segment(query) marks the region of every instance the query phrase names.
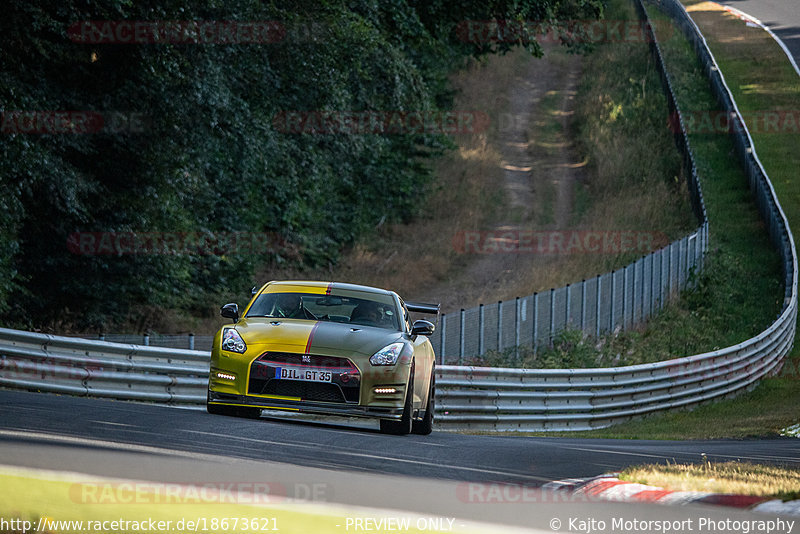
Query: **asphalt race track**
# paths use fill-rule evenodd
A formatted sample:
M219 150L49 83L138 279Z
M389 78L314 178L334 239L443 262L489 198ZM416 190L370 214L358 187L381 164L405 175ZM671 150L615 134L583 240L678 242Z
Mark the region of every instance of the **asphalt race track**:
M736 8L758 19L774 32L786 45L792 54L796 63L800 66L800 3L796 0L716 0L720 3Z
M743 459L758 462L783 463L800 466L800 439L692 441L685 442L477 436L440 432L427 436L387 436L372 430L270 419L251 420L211 415L200 411L106 400L0 390L0 418L3 430L55 434L77 438L108 441L244 459L274 461L312 467L463 481L496 481L538 484L556 479L593 476L617 470L636 463L673 461L684 462L700 461L702 453L715 460Z
M211 481L254 481L281 484L288 496L329 502L395 509L546 529L553 516L584 515L594 517L633 514L638 518L684 518L692 515L725 518L763 515L718 507L667 507L658 505L587 502L561 502L522 506L513 498L506 502L485 502L485 487L497 483L534 487L551 480L599 475L641 462L699 461L704 453L712 460L737 459L800 466L800 440L794 439L689 441L685 442L476 436L437 432L429 436L385 436L374 430L334 425L270 419L250 420L210 415L202 411L107 400L5 390L0 390L0 464L67 471L100 476L163 482L200 483Z

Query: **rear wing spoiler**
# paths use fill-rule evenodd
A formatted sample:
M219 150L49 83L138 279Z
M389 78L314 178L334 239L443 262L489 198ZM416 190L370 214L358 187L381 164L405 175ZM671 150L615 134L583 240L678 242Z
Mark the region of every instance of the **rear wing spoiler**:
M407 308L410 312L414 312L428 314L438 315L440 312L440 304L431 304L415 302L410 302L406 301L405 303Z

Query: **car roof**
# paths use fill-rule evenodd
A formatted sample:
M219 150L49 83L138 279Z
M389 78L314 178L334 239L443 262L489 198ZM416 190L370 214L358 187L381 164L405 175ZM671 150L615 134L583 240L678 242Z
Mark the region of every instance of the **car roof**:
M321 288L325 288L345 290L361 291L391 295L396 293L385 289L362 285L348 283L338 282L310 281L288 280L283 281L271 281L266 285L273 286L291 286L295 291L297 287Z

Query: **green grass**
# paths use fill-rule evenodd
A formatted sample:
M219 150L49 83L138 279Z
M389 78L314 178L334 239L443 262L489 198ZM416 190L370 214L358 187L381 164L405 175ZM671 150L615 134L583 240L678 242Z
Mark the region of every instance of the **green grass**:
M727 494L746 495L787 500L800 499L800 469L733 461L717 463L710 462L706 459L702 464L679 464L673 463L652 465L632 466L621 472L619 478L623 480L660 487L675 491L698 491Z
M759 113L777 111L797 112L800 108L800 78L777 43L765 32L759 28L747 27L745 23L732 15L718 10L703 11L698 0L683 0L684 4L703 32L740 109L743 113L748 124L758 155L774 187L791 229L800 228L800 144L800 132L788 127L781 132L767 131L758 121ZM796 345L795 354L800 353Z

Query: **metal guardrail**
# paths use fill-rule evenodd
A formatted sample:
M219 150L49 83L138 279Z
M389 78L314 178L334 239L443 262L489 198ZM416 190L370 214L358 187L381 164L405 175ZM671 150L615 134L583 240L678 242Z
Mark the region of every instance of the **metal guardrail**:
M68 394L170 403L205 403L209 369L210 354L206 352L122 344L20 331L0 328L0 386Z
M171 348L206 351L210 351L212 346L214 335L196 335L192 333L184 334L161 334L149 332L144 334L91 334L87 333L81 334L69 334L69 337L74 337L118 343Z
M509 430L544 430L597 428L656 411L695 405L742 392L762 378L778 372L794 340L796 326L798 273L795 245L787 221L743 123L740 128L733 128L735 143L772 241L782 254L786 286L784 306L777 320L759 335L735 346L703 354L643 365L597 369L503 369L440 365L437 369L437 426L444 429ZM0 386L70 394L175 403L201 404L205 402L210 356L208 352L123 344L18 331L0 328ZM700 32L678 0L661 0L694 44L719 99L725 109L739 116L737 107ZM708 235L705 208L684 128L677 139L693 172L689 175L694 207L702 213L704 244ZM671 107L683 123L657 43L653 38L651 44L665 83ZM647 18L643 5L636 0L641 17Z

